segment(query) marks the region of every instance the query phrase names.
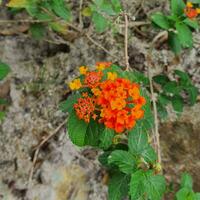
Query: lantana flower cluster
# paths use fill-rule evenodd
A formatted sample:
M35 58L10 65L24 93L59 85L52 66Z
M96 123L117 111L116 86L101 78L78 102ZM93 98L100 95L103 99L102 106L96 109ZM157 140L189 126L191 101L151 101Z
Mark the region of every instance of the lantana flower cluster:
M196 8L194 4L191 2L187 2L186 7L184 10L185 15L190 19L195 19L200 13L200 8Z
M136 123L136 121L142 119L144 115L144 111L143 107L146 103L145 97L141 96L140 90L140 86L136 83L134 83L127 79L119 76L116 72L109 71L109 69L112 64L109 62L100 62L96 64L96 70L92 71L89 71L89 68L85 66L81 66L79 69L81 76L81 78L76 79L69 83L70 90L80 90L80 92L84 90L81 94L82 95L77 101L74 105L74 108L77 116L80 120L84 120L86 123L90 123L91 118L98 121L98 123L102 123L108 128L115 130L116 133L122 133L134 127Z

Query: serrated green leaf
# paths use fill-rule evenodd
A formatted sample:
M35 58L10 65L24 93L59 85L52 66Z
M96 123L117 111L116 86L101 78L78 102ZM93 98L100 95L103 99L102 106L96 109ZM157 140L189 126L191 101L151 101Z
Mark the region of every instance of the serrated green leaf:
M0 81L4 79L8 74L10 72L10 68L7 64L0 61Z
M119 172L115 172L117 173L112 174L109 181L108 192L108 200L121 200L125 197L128 196L128 187L127 187L129 183L130 179L130 177L129 176Z
M100 135L100 147L104 149L108 149L112 144L113 137L115 136L114 130L113 129L105 128L104 130Z
M183 173L181 177L181 188L187 188L192 189L193 185L193 181L191 176L187 173Z
M179 40L182 46L184 47L191 48L193 45L193 39L191 30L188 27L188 26L182 23L176 23L175 26L178 33L177 32Z
M161 75L157 75L153 77L153 81L154 81L159 84L161 85L165 84L169 82L169 78L165 75L163 74L159 74Z
M171 27L170 26L169 22L166 16L161 13L156 13L152 15L151 18L151 19L153 22L154 23L161 28L165 30L167 30Z
M157 106L158 113L161 119L165 120L167 118L168 114L166 107L158 103Z
M87 131L88 124L86 123L82 120L78 119L74 110L72 110L69 116L69 118L67 123L68 133L71 140L75 145L80 146L84 146L85 144L86 131Z
M185 4L183 1L184 0L171 0L171 10L174 15L178 16L183 15L183 11L186 5Z
M95 26L96 30L96 31L100 33L105 31L107 29L109 24L108 25L108 20L100 14L96 12L93 12L92 19L93 22Z
M69 21L71 18L71 14L70 10L63 0L52 0L51 3L53 10L57 16L58 16L65 20Z
M131 200L137 200L141 198L142 197L144 197L144 181L145 177L144 177L145 175L143 171L142 170L138 170L138 171L132 174L130 184L130 190Z
M108 158L111 153L111 151L109 151L102 153L98 158L99 162L104 166L109 168L110 166L108 163Z
M147 195L150 200L161 200L163 195L165 192L166 188L166 184L164 176L160 175L153 176L152 172L147 172L146 174L146 178L144 182L145 192L146 190Z
M96 146L98 146L99 142L99 138L103 130L103 126L92 119L91 119L89 124L88 125L85 137L85 145Z
M121 150L116 150L112 152L108 158L108 163L110 164L114 164L118 166L120 171L126 174L131 174L136 168L136 162L133 156L129 152Z
M172 102L171 100L173 108L176 112L182 112L183 110L183 100L181 96L180 95L176 95L172 97Z
M173 32L169 32L168 41L169 46L172 51L177 55L180 54L182 47L181 49L181 44L177 34Z
M65 101L61 102L59 106L60 110L62 110L62 112L69 112L69 113L73 110L73 106L77 101L77 99L81 97L81 94L79 93L74 93L76 94L71 94Z
M131 200L145 199L152 200L161 200L162 197L166 189L166 183L164 177L160 175L153 175L153 172L151 171L143 172L145 171L139 170L138 171L132 174L130 185L130 190Z
M199 27L198 21L196 20L192 20L188 18L187 18L182 22L194 29L198 29Z
M38 24L40 23L36 24L32 24L30 27L30 31L33 38L38 40L42 39L45 35L46 29L44 25L42 24Z
M146 131L143 129L137 124L130 132L129 130L129 135L128 144L129 150L133 155L137 157L141 157L147 162L153 163L157 158L156 154L154 150L148 143L148 137Z

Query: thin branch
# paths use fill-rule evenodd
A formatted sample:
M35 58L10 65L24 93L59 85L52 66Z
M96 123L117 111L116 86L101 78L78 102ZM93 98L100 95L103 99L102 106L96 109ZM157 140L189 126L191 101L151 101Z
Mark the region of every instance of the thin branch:
M42 23L56 21L56 20L49 19L47 20L41 20L27 19L21 19L17 20L0 20L0 23Z
M32 179L34 171L35 165L36 164L39 153L40 150L43 145L57 133L66 123L67 121L67 119L65 119L50 135L43 139L37 147L36 152L35 150L33 161L31 170L29 175L28 186L29 188L31 185Z
M128 71L130 67L129 61L128 50L128 26L129 26L128 22L128 18L127 13L124 13L125 23L125 35L124 39L125 49L125 59L126 71Z
M83 25L82 12L83 0L80 0L79 9L79 25L82 29Z

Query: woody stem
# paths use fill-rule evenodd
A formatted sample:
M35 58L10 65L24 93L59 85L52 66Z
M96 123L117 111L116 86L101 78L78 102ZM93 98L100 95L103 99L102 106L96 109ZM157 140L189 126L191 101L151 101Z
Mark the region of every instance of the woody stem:
M127 13L124 13L125 23L125 35L124 39L125 49L125 59L126 71L128 71L130 67L129 61L128 50L128 27L129 25Z

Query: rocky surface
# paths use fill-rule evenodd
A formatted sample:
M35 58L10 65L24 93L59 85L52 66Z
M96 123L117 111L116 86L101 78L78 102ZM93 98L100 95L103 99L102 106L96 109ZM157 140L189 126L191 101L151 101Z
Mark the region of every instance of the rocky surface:
M58 110L59 102L65 98L65 81L70 81L77 73L79 65L92 65L97 61L112 61L123 65L123 36L119 35L114 38L110 31L105 35L91 35L111 52L117 59L110 56L83 37L76 38L73 43L59 45L36 41L24 35L0 36L0 59L10 65L12 71L6 80L0 83L0 95L6 96L10 101L6 118L0 126L0 199L8 200L61 200L65 199L72 200L107 200L107 187L104 183L105 174L97 160L98 151L89 148L81 149L74 146L67 137L65 127L61 128L56 135L45 144L39 153L32 179L29 181L33 160L34 148L42 139L50 134L68 117ZM200 188L200 181L199 144L200 116L199 118L200 105L199 103L192 108L187 107L179 119L171 114L168 121L160 124L160 131L162 146L162 154L165 174L169 181L174 180L178 184L180 176L180 171L188 171L193 175L196 191ZM200 36L195 34L195 48L191 51L187 50L183 53L179 63L165 45L160 47L153 51L152 56L155 66L152 70L154 74L160 73L165 67L169 72L175 69L184 69L189 72L195 84L200 88L199 52ZM156 33L148 27L142 31L149 37L142 36L134 29L130 28L129 53L131 66L141 71L145 71L147 67L146 59L151 41ZM141 20L149 16L152 11L163 9L168 10L169 6L164 0L143 1L141 12L136 16L136 20ZM123 1L130 13L136 13L141 7L141 1Z

